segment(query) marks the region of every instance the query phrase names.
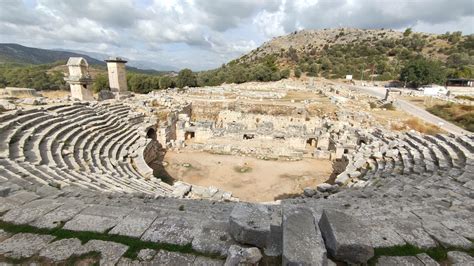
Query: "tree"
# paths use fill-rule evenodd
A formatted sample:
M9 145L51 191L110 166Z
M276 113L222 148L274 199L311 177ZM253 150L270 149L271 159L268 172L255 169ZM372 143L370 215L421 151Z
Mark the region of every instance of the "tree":
M416 88L425 85L433 83L440 84L444 83L446 77L446 73L441 67L440 63L436 61L432 61L424 58L418 58L408 62L405 67L401 71L400 76L400 80L407 82Z
M109 82L108 77L104 74L98 74L95 78L93 82L93 86L92 87L94 92L96 92L96 93L104 89L110 88L109 87Z
M159 88L161 89L165 89L174 87L174 83L171 77L167 76L162 76L159 81Z
M300 78L302 73L301 74L301 70L298 66L297 69L296 67L294 71L294 75L296 78Z
M180 88L186 87L186 86L190 87L194 87L197 86L197 79L195 75L192 71L192 70L186 68L186 69L181 70L178 74L177 81L177 86Z
M284 69L280 71L280 77L283 79L288 78L290 75L290 69L286 68L284 68Z
M314 63L310 65L308 69L307 75L313 77L317 76L318 72L318 65L315 63Z
M403 35L404 37L408 37L412 32L412 29L411 28L407 28L404 32Z

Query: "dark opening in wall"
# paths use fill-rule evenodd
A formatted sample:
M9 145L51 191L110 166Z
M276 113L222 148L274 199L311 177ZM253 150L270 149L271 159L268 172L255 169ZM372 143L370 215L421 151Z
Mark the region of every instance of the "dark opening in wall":
M312 147L315 147L316 145L316 139L314 138L310 138L305 142Z
M157 137L155 129L151 128L150 127L147 131L147 138L149 138L155 140L157 139Z
M195 132L185 132L185 136L184 134L185 140L187 140L195 138Z
M254 139L255 135L254 137L254 134L244 134L243 137L243 139L247 139L246 140L250 139Z

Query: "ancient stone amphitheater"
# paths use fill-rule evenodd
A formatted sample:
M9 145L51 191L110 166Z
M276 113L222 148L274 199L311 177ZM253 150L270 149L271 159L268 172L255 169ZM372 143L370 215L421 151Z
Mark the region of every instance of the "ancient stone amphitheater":
M97 260L102 264L226 265L246 264L277 265L326 265L333 264L424 265L452 264L457 265L473 265L474 215L474 138L470 136L439 135L431 136L414 133L395 133L382 130L356 130L363 141L350 153L344 155L346 162L345 170L337 175L334 184L323 184L299 197L269 204L239 202L234 199L224 200L185 199L179 187L170 185L152 176L153 171L147 164L146 154L154 138L147 119L131 110L131 106L119 101L111 100L102 102L84 102L72 101L10 111L0 114L0 260L9 263L34 263L49 264L92 263Z

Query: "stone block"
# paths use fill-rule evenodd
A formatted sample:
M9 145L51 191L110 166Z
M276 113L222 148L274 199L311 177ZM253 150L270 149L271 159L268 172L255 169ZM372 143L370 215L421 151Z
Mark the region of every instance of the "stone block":
M40 199L24 204L26 205L19 206L14 209L10 210L8 213L1 217L3 221L12 223L17 224L25 224L29 223L51 211L61 205L58 201L50 199Z
M321 234L312 212L308 209L302 208L297 208L290 210L284 214L283 225L283 253L282 255L283 265L327 265L327 254Z
M111 207L109 206L94 205L85 209L71 220L66 223L63 228L65 229L77 231L89 231L102 233L112 228L118 224L131 210L126 208Z
M76 200L66 200L63 205L40 217L33 221L30 225L41 228L53 228L57 227L73 218L76 215L85 208L88 207L83 202Z
M91 240L79 248L75 250L74 255L80 255L88 253L95 251L100 253L100 265L115 265L119 261L122 256L127 250L128 246L118 243L106 241L98 240Z
M448 259L452 266L473 266L474 264L474 258L468 254L463 252L457 251L451 251L447 253Z
M0 186L0 197L7 197L9 194L11 190L11 188L9 187L4 186Z
M425 253L420 253L422 254L417 254L416 257L426 266L439 266L440 264Z
M377 261L377 266L398 266L402 265L419 266L424 266L424 265L417 257L413 256L381 256Z
M229 218L230 228L230 232L233 238L239 243L253 245L262 248L266 247L268 238L270 233L270 214L268 210L265 206L256 204L238 204L233 209Z
M137 210L133 210L133 211L120 221L118 223L110 232L110 234L115 234L139 238L150 226L157 217L158 213L154 211Z
M191 222L187 220L182 217L177 217L170 216L164 217L157 218L145 232L141 238L144 241L150 241L160 243L167 243L171 244L184 245L191 244L194 236L194 226L199 222L195 221Z
M473 246L472 242L456 233L450 230L441 224L437 222L431 221L423 221L423 227L427 233L439 242L443 247L448 248L458 248L469 249Z
M44 248L40 251L39 256L46 258L55 262L63 261L67 259L74 254L75 251L81 247L81 240L74 238L69 239L63 239L50 243Z
M155 256L153 260L151 261L152 265L177 265L175 266L182 265L193 265L194 262L196 258L194 255L174 252L164 251L166 250L160 250Z
M202 225L195 229L194 237L192 241L192 247L197 251L205 253L220 254L221 256L225 256L230 246L235 243L228 231L229 226L227 222L209 221L205 221Z
M260 260L262 259L262 255L259 249L254 247L248 248L244 248L236 245L232 245L229 249L228 251L227 258L224 265L227 266L250 265L257 265Z
M50 235L38 235L27 233L19 233L7 239L0 243L0 256L2 255L9 258L15 259L28 258L38 253L42 249L47 246L48 243L52 241L55 237Z
M342 212L324 209L319 224L320 229L325 242L326 247L331 256L338 260L344 261L348 263L366 263L370 258L374 256L374 250L367 236L368 234L368 228L364 227L362 223L356 219Z

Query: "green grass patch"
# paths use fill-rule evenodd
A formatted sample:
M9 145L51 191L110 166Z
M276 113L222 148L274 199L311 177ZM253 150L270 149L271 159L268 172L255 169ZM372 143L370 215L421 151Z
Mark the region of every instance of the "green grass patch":
M465 105L459 104L449 103L447 104L443 104L435 105L427 109L427 111L435 115L455 124L471 132L474 132L474 106L470 105Z
M213 258L223 258L218 254L204 253L194 250L190 244L185 245L181 245L162 243L158 243L147 241L142 241L141 239L132 237L102 233L83 231L73 231L60 228L48 229L39 228L28 225L18 225L1 221L0 222L0 229L13 234L22 233L27 233L49 235L56 236L55 240L73 238L77 238L84 244L91 240L98 240L107 241L124 244L129 247L124 256L131 259L136 259L138 252L142 249L164 250L174 252L184 253Z
M465 100L474 101L474 97L472 96L463 95L459 95L454 97L457 99L460 99Z
M445 248L441 246L438 246L434 248L426 249L421 249L417 247L410 244L406 244L401 246L396 246L384 248L374 248L374 257L369 260L368 265L375 265L379 257L384 256L415 256L418 254L425 253L438 262L442 262L447 260L447 253L450 251L456 251L454 250L465 252L473 256L474 254L474 248L467 250L460 249L454 248Z
M252 171L252 168L248 166L236 166L233 168L235 172L240 173L248 173Z

